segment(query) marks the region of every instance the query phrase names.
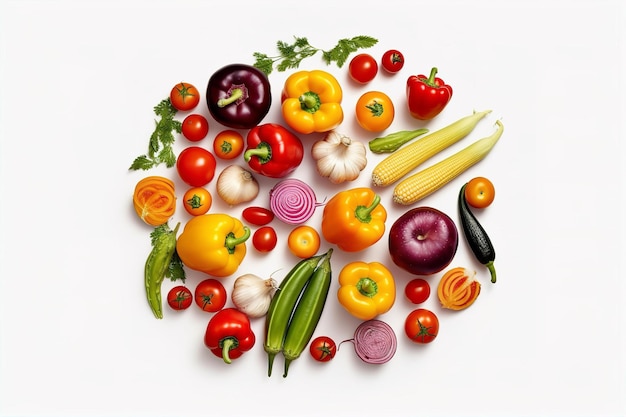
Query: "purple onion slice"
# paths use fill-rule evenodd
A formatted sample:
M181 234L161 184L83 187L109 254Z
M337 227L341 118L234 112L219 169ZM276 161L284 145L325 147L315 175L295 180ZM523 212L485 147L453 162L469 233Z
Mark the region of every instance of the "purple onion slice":
M286 223L291 224L301 224L305 222L312 216L319 205L317 202L316 196L312 188L301 180L290 178L278 182L270 191L270 208L277 218Z
M392 328L385 322L378 320L368 320L359 325L355 332L353 341L357 355L366 363L375 364L380 364L388 362L395 354L397 347L397 338Z

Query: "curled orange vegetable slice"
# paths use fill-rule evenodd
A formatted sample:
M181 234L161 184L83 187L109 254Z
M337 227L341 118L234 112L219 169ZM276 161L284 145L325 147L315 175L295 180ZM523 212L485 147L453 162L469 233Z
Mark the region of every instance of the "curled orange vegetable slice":
M470 273L467 269L460 267L456 267L445 272L438 285L437 294L443 308L454 310L462 310L472 305L478 296L481 288L480 282L475 279L475 273Z
M153 226L158 226L167 222L174 213L176 208L176 197L174 188L174 184L170 179L159 176L149 176L139 181L136 186L133 197L133 204L136 212L141 219L146 223Z

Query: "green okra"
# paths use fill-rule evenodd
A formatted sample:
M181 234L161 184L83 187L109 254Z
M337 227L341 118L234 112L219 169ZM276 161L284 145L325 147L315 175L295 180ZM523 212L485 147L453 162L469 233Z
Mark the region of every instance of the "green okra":
M144 275L147 299L151 309L157 319L163 319L161 290L161 286L176 248L176 234L180 226L179 222L172 231L166 224L156 227L151 235L153 247L145 263Z

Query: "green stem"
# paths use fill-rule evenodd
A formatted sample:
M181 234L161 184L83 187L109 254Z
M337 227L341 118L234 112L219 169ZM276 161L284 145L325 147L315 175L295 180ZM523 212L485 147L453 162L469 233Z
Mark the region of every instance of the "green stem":
M356 208L355 212L355 216L360 222L365 223L369 223L371 220L371 214L374 209L379 205L381 199L379 195L376 194L373 201L371 205L366 207L361 205Z
M226 237L224 246L227 248L230 254L234 253L236 246L243 243L250 237L251 233L250 229L246 226L243 226L244 233L240 238L235 237L234 233L229 233Z
M302 94L299 98L301 109L310 113L314 113L320 108L321 104L321 100L318 94L314 92L310 91Z
M221 108L225 107L230 104L235 103L239 104L248 98L248 92L246 87L243 83L239 85L232 85L227 93L229 97L223 98L218 100L217 106Z
M430 130L423 128L413 130L407 130L395 132L382 137L375 138L369 141L368 145L371 151L375 153L388 153L393 152L409 141L428 132Z
M223 340L221 344L222 350L222 357L225 363L230 364L232 363L232 359L231 359L229 354L230 350L238 346L237 340L231 337L228 337L224 339Z
M375 281L368 277L360 278L356 286L359 292L363 295L367 297L372 298L378 293L378 286Z
M485 266L487 267L490 272L491 277L491 281L492 283L496 283L496 272L495 267L492 260L492 262L488 262Z
M437 75L438 69L435 67L433 67L428 78L429 79L423 79L422 81L426 84L431 87L438 87L438 86L435 81L436 73Z
M262 142L255 148L249 149L245 151L244 156L244 161L249 162L254 155L259 158L261 164L264 164L270 161L272 155L271 148L266 142Z

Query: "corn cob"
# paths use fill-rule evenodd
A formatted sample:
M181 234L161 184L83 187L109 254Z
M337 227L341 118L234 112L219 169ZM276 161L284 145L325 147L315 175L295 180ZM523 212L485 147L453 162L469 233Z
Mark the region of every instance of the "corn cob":
M421 138L414 142L393 152L379 163L374 169L372 173L372 181L375 186L386 186L394 183L431 157L455 143L469 134L480 120L492 111L490 110L479 112L473 112L473 114L465 117L441 129Z
M393 202L404 205L410 205L429 195L439 189L485 157L490 151L502 135L504 127L500 120L496 121L497 129L491 136L481 139L477 141L453 155L403 180L395 187L393 194Z

